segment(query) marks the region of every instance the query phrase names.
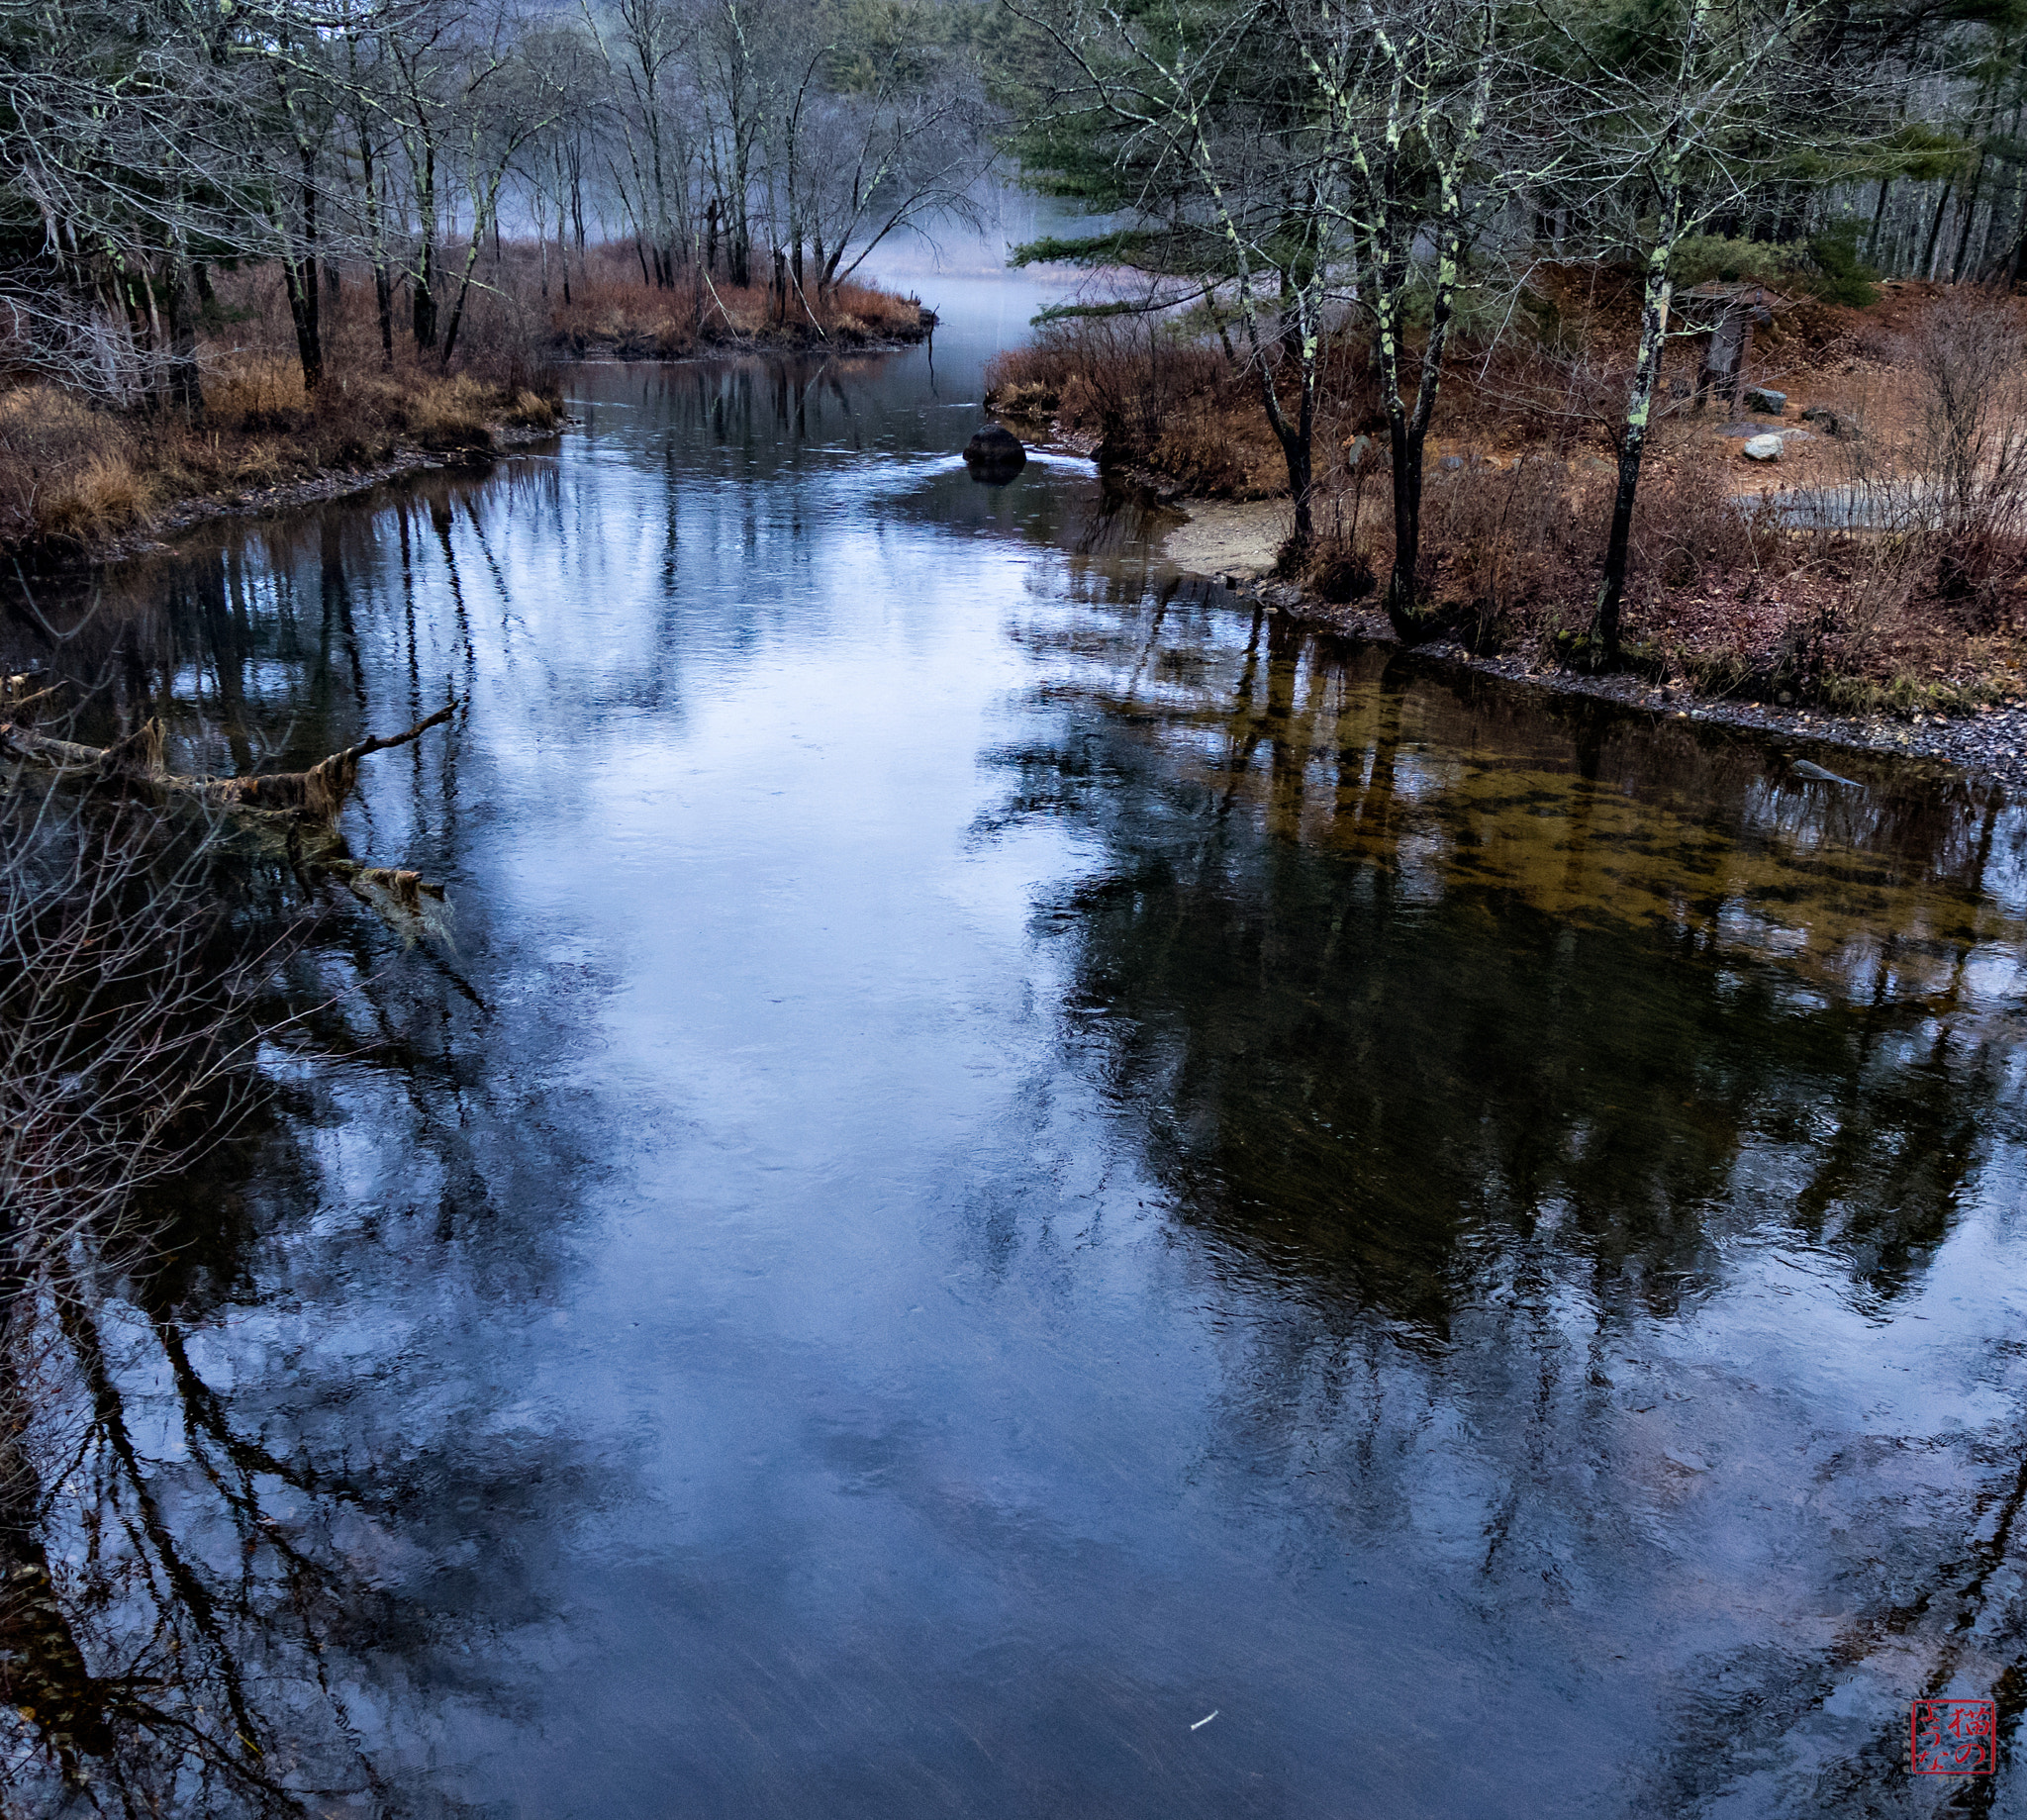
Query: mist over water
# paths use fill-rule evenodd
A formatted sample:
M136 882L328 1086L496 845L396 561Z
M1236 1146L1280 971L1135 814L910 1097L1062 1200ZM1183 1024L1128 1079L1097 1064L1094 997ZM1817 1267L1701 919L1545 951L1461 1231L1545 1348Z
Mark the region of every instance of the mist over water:
M1544 701L1384 651L1321 642L1160 565L1156 525L1074 459L1038 459L999 490L963 470L987 356L1024 336L1043 282L953 268L909 279L943 316L933 346L894 356L573 370L574 427L548 452L197 540L111 579L99 637L130 700L163 707L179 769L293 766L460 699L449 732L368 760L343 827L354 854L445 883L455 934L409 945L357 907L332 907L294 984L329 1004L263 1061L275 1091L254 1127L161 1204L170 1255L53 1325L45 1380L46 1549L94 1699L145 1671L155 1715L110 1722L94 1786L165 1786L184 1810L582 1816L1834 1814L1927 1812L1953 1789L1905 1774L1907 1701L1940 1691L2001 1698L2002 1771L1973 1802L2010 1812L2021 1651L2023 816L2000 799L1882 766L1848 793L1796 778L1778 749Z

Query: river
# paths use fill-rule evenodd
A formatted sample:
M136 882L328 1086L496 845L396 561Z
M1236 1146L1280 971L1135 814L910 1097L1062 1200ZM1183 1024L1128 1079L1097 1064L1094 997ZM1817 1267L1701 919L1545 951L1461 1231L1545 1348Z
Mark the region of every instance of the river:
M983 360L1026 334L1026 281L952 275L922 286L945 320L931 346L890 356L572 370L573 427L548 450L270 522L217 527L107 582L131 691L167 709L172 762L193 770L301 763L458 700L451 725L366 763L343 828L354 855L442 882L455 920L415 942L330 890L291 989L316 1010L266 1049L260 1115L174 1197L167 1256L105 1287L47 1367L45 1541L106 1726L66 1794L43 1749L48 1714L11 1717L10 1775L23 1810L627 1817L1742 1816L2020 1810L2027 1410L2022 814L1993 794L1860 758L1855 791L1797 776L1781 750L1314 638L1161 564L1155 525L1075 459L1035 459L1006 488L975 485L954 453L978 422ZM1967 1781L1907 1774L1909 1701L1938 1693L1999 1699L2000 1774Z

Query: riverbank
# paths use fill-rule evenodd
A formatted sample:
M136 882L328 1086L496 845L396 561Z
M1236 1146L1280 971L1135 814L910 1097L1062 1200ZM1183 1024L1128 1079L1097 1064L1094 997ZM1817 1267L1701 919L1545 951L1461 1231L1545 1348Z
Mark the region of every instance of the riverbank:
M414 369L330 372L314 394L304 392L299 367L278 355L242 354L215 363L206 374L202 413L105 411L51 385L26 385L0 395L0 544L14 559L41 569L117 559L208 519L286 509L359 490L415 468L487 457L553 434L564 415L559 391L539 374L486 378Z
M785 296L762 287L711 283L699 275L675 287L659 289L609 278L577 286L568 302L555 304L550 319L549 352L556 358L577 360L669 361L721 354L895 350L921 342L933 332L937 318L917 298L859 284L846 284L814 298L794 289Z
M1437 663L1563 695L1600 700L1660 718L1752 731L1766 737L1836 750L1873 753L1939 764L2013 787L2027 788L2027 702L2016 697L1955 714L1839 714L1816 707L1753 701L1697 689L1682 680L1659 685L1632 674L1587 677L1525 653L1478 654L1453 640L1417 646L1417 655ZM1170 503L1187 517L1162 537L1162 555L1185 573L1223 585L1238 598L1312 629L1377 645L1400 643L1385 614L1373 607L1325 602L1302 584L1274 579L1278 552L1288 532L1286 502L1184 499Z
M263 518L360 495L411 473L482 465L552 440L569 419L561 417L547 427L493 426L486 445L447 450L415 446L397 447L384 459L368 466L335 469L289 483L248 489L230 495L207 495L179 501L129 531L93 540L65 558L63 567L89 568L166 549L174 538L206 523L235 518Z
M1607 688L1811 730L1833 725L1854 744L1915 746L1935 718L2008 725L2027 698L2027 493L2017 428L2027 410L2027 306L1969 289L1889 283L1865 307L1776 297L1736 412L1695 406L1695 347L1674 349L1643 470L1621 620L1626 679ZM1105 322L1059 325L993 363L986 403L1020 431L1091 450L1110 473L1197 521L1174 560L1200 572L1274 572L1321 623L1372 623L1394 560L1387 434L1362 347L1335 349L1316 425L1315 540L1300 555L1288 546L1287 478L1252 382L1215 344L1150 342ZM1453 635L1503 668L1531 675L1559 668L1588 634L1616 483L1615 428L1624 403L1610 363L1629 336L1623 274L1598 273L1595 298L1550 274L1569 348L1516 334L1475 353L1446 380L1426 447L1416 584ZM1990 741L1969 731L1956 744L1982 754Z
M145 376L110 397L45 379L25 379L0 393L0 552L40 569L131 555L207 519L309 505L427 466L490 455L553 432L563 414L553 365L599 359L662 361L742 354L878 352L922 342L937 321L919 298L849 281L806 297L799 286L734 285L695 271L659 287L633 274L629 247L596 247L572 263L574 283L535 247L498 248L471 288L440 300L453 316L425 343L407 334L410 298L378 294L369 268L326 266L318 288L316 385L305 385L305 350L276 266L217 274L197 328L197 400L138 402Z

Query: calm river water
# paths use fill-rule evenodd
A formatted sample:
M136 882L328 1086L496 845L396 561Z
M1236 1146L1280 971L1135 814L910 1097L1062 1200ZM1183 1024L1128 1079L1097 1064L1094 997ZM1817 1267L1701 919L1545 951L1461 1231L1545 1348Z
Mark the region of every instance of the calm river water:
M1869 768L1853 793L1796 778L1780 749L1566 707L1376 650L1320 643L1162 570L1147 522L1075 461L1036 461L1002 491L965 475L984 357L1026 334L1020 282L950 279L935 348L883 358L574 371L576 426L548 452L193 541L110 584L128 690L166 703L177 765L297 764L459 699L450 728L369 760L343 827L354 855L445 882L455 925L413 944L334 893L295 984L329 1003L267 1057L277 1097L176 1207L177 1255L71 1315L48 1369L48 1559L107 1724L72 1795L34 1777L39 1720L14 1721L22 1798L122 1811L120 1787L169 1789L169 1812L625 1817L1838 1815L2027 1807L2012 1752L2026 1675L2027 1245L2022 1220L2027 819L1967 787ZM1940 1692L1999 1698L2001 1774L1973 1783L1908 1776L1908 1702Z

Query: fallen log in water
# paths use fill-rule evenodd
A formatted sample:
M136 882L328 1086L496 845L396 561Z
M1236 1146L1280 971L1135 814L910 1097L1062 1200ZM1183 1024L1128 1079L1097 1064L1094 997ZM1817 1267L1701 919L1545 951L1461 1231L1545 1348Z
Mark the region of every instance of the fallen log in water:
M399 734L370 737L331 755L304 771L210 779L171 773L163 764L160 724L152 718L127 737L103 747L43 734L27 721L27 714L57 691L23 692L31 677L0 677L0 751L80 781L142 791L166 804L187 803L221 810L259 833L264 842L285 843L288 861L306 890L313 890L315 874L336 878L411 942L426 931L448 945L450 912L444 889L411 870L364 865L345 856L337 826L338 814L356 782L359 761L373 753L406 745L452 718L455 700Z
M305 771L223 778L188 777L168 772L163 766L160 723L152 719L111 746L99 747L43 734L17 718L0 720L0 747L18 757L36 760L59 771L170 793L233 811L310 819L332 825L355 783L359 761L372 753L405 745L452 717L457 704L453 701L400 734L372 737L330 755Z

